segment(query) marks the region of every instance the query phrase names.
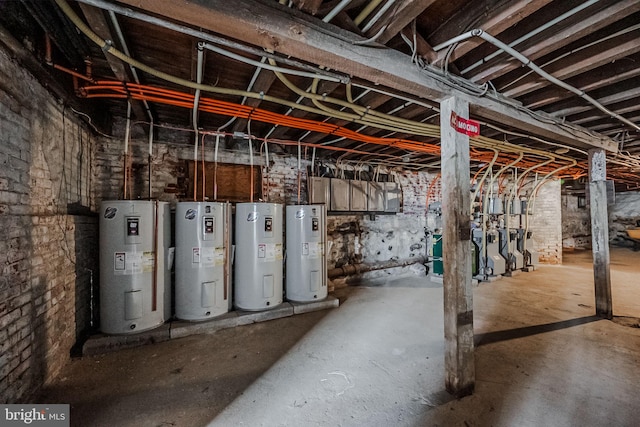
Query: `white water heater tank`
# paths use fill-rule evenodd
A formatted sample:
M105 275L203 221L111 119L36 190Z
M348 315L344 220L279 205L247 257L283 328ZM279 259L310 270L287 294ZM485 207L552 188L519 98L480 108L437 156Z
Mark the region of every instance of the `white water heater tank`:
M283 216L282 205L270 203L238 203L236 207L235 230L235 271L234 306L240 310L257 311L273 308L282 303L283 297Z
M295 205L286 207L286 298L291 301L302 302L310 302L324 299L328 296L327 279L327 271L325 250L326 234L326 210L325 205Z
M231 299L230 290L230 220L230 205L226 203L200 202L179 202L176 206L175 228L176 232L175 277L175 312L177 318L185 320L205 320L229 312Z
M100 325L103 332L109 334L130 334L154 328L164 323L171 316L171 280L170 239L171 225L169 204L165 202L123 200L121 201L103 201L101 205L99 238L100 246Z

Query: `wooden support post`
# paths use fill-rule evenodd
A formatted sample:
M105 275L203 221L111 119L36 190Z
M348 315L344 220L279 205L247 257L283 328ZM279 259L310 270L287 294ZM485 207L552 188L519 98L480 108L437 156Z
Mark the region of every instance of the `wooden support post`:
M589 154L589 197L591 220L592 245L596 309L596 315L608 319L613 319L610 271L610 263L608 221L606 181L606 155L603 149L590 149Z
M471 239L470 218L470 192L469 137L456 131L451 123L456 117L469 118L469 103L455 96L441 101L441 150L443 230L444 294L445 378L447 391L457 396L463 396L473 393L475 382L473 315Z

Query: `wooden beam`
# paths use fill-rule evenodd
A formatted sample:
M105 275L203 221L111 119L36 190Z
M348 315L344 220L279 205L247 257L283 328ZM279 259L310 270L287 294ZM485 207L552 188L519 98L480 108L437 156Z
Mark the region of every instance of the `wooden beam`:
M606 177L606 153L599 149L590 149L589 154L589 195L591 218L591 227L593 260L595 295L596 315L611 320L613 316L610 271L610 263L608 223Z
M640 55L636 54L625 58L625 60L616 62L615 66L608 64L566 80L567 83L585 92L591 92L623 81L628 79L632 79L640 76L640 67L637 66L640 61ZM557 102L564 99L575 97L575 94L553 86L535 92L521 99L524 105L532 109L537 108ZM601 95L594 95L590 93L593 96L603 96Z
M423 58L427 63L432 64L437 60L438 55L433 49L433 48L420 34L416 34L416 51L417 55ZM409 26L407 26L400 32L406 37L413 42L413 32Z
M35 76L42 85L58 99L81 111L85 111L93 117L97 117L99 113L95 109L93 103L89 102L85 99L79 99L61 83L59 76L52 75L52 68L44 66L41 60L36 58L33 53L24 46L23 43L14 38L10 31L0 24L0 48L6 50L8 55ZM107 132L102 126L98 126L102 132Z
M559 79L564 80L577 75L614 62L619 59L626 57L635 53L640 52L640 36L633 34L626 34L626 35L605 41L598 45L597 51L585 50L577 54L571 55L545 67L545 71ZM515 98L545 87L552 84L536 74L531 74L520 81L517 85L503 92L503 95Z
M260 92L267 93L270 88L276 79L276 75L271 71L262 69L257 77L253 86L252 91L256 92ZM238 119L235 123L233 128L233 132L244 131L248 121L247 119ZM248 98L244 105L246 105L253 108L257 108L262 102L260 99Z
M317 92L321 94L324 93L330 94L340 86L339 83L326 81L323 81L319 84ZM287 133L289 128L281 126L278 126L275 130L270 137L276 139L281 138ZM295 109L289 115L289 116L298 118L305 117L310 113L301 110ZM303 99L299 104L305 105L312 106L313 104L309 99ZM348 122L343 123L339 124L341 126Z
M631 83L629 88L603 96L599 96L595 97L602 105L606 106L640 97L640 87L636 86L634 88L634 82L629 82ZM590 105L588 106L579 106L573 107L568 102L566 108L555 109L549 113L556 117L570 117L581 113L590 111L595 109L595 107ZM620 87L614 87L613 90L620 90Z
M475 384L472 275L470 212L470 187L469 180L470 172L469 137L456 131L452 125L453 117L469 118L469 107L467 102L454 96L440 103L441 116L441 150L443 234L442 233L444 273L443 277L444 297L445 372L446 389L457 397L472 394Z
M437 75L409 66L410 60L408 56L400 52L389 49L356 45L349 41L362 40L353 34L320 21L295 9L283 10L277 2L262 0L185 0L178 3L171 0L120 0L120 2L169 19L216 32L225 36L313 63L412 95L436 101L455 95L473 104L472 113L478 117L503 123L541 137L571 145L591 148L596 147L615 152L617 146L611 139L585 132L576 137L576 133L568 131L562 126L537 119L526 112L488 96L480 97L467 94L442 81Z
M303 11L312 15L317 14L321 4L323 0L293 0L293 4L299 9Z
M86 4L80 3L80 6L87 21L90 27L103 39L115 41L103 11L95 7ZM104 55L116 79L123 82L131 82L127 69L127 65L112 55L105 52ZM146 120L148 119L141 101L135 101L131 100L132 109L136 118L140 120Z
M611 24L640 10L640 3L636 0L623 0L595 14L588 9L579 14L574 16L572 21L568 22L558 31L550 35L546 33L531 39L515 47L518 51L531 60L535 60ZM505 74L510 71L519 68L522 64L518 61L510 61L509 65L505 63L504 56L498 56L480 67L472 71L470 75L464 76L476 82L484 82Z
M367 34L368 38L374 36L386 26L381 36L378 37L377 42L385 44L394 37L422 13L431 5L436 2L434 0L401 0L385 12L381 18L368 30Z
M506 2L488 11L484 11L478 8L487 7L485 2L473 2L468 6L479 10L471 11L466 7L461 10L457 15L456 22L448 21L442 30L430 37L431 43L438 44L450 39L467 30L469 25L483 30L492 35L496 35L507 29L551 2L551 0L520 0L515 2ZM454 61L479 46L483 41L479 39L471 39L458 45L450 57L450 61ZM446 49L439 53L436 61L436 65L440 65L446 55ZM480 22L472 22L479 16L485 15L485 19Z

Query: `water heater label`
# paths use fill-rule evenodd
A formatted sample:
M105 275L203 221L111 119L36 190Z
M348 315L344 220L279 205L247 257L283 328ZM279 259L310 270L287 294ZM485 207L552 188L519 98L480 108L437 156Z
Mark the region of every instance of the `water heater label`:
M120 271L124 271L126 268L126 253L124 252L116 252L114 256L114 269L116 272Z
M257 251L257 256L259 260L265 260L267 251L267 244L258 244Z
M319 249L319 245L318 242L311 242L310 244L309 242L310 248L309 258L318 258L320 253Z
M192 249L192 263L199 264L200 262L200 248L198 247Z
M219 248L215 248L215 252L214 257L215 261L215 265L218 266L224 265L224 247L217 247Z
M114 273L118 275L129 275L152 272L154 265L154 252L150 251L151 252L114 252Z
M154 256L154 252L152 251L147 251L149 252L144 252L142 258L142 272L146 273L153 272L154 264L155 263Z
M213 267L215 264L216 259L215 256L215 248L211 247L202 247L201 249L200 247L201 259L201 266L204 267Z
M302 242L302 255L303 257L312 259L319 258L322 252L321 248L323 243L315 242Z
M282 260L283 256L283 251L282 244L268 243L262 243L257 246L257 253L258 261L263 262L271 262L277 260Z

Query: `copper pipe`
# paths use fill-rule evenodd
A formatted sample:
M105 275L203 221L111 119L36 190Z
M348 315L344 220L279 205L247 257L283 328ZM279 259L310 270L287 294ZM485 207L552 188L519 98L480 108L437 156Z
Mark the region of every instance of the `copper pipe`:
M45 57L45 61L48 65L52 65L52 51L51 42L50 38L48 34L45 34L45 42L46 50Z
M50 64L56 69L62 71L75 77L89 82L94 83L93 79L75 71L60 65L51 63L53 64Z
M156 199L155 203L154 220L153 255L153 268L152 291L152 311L156 312L157 308L157 292L158 254L158 215L159 203Z

